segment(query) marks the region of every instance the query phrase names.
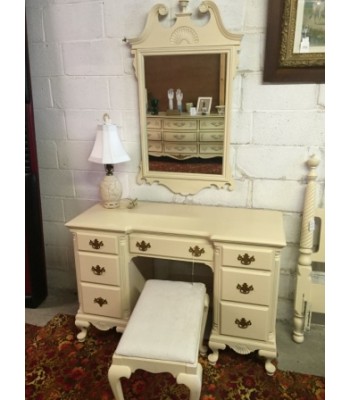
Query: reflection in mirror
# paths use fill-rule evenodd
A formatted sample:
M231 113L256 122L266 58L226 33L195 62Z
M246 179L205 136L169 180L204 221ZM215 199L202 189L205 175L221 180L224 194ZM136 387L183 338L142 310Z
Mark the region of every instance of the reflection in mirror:
M226 53L214 53L212 54L160 55L148 55L144 57L145 82L147 103L147 121L148 153L149 171L155 171L210 174L221 175L223 170L223 158L224 132L225 123L223 110L225 105ZM197 112L198 98L202 98L201 106Z

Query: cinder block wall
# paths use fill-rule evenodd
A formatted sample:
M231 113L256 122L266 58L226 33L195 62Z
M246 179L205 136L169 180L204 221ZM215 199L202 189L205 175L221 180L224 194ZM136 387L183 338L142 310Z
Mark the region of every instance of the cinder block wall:
M283 210L288 246L283 250L278 314L278 318L291 318L301 219L307 171L305 162L311 154L316 154L322 159L318 170L318 204L323 204L324 178L324 85L308 84L288 85L262 84L266 24L267 0L215 0L227 31L244 33L237 76L234 83L234 111L231 141L232 166L236 187L233 192L211 188L192 196L180 196L161 186L137 185L136 180L140 158L140 139L136 81L129 48L123 41L123 37L136 37L142 32L148 12L157 0L32 0L26 2L26 11L40 175L48 281L49 287L61 287L75 289L76 285L71 235L63 224L99 200L98 185L104 174L103 166L88 162L98 124L103 121L105 111L119 127L123 142L133 161L115 166L122 183L125 197L135 197L144 200ZM170 19L178 10L178 0L163 0L170 10ZM189 8L195 11L201 0L190 0Z

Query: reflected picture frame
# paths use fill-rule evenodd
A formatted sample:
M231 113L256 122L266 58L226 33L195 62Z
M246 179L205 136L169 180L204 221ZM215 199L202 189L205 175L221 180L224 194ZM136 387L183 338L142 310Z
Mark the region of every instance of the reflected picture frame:
M324 41L325 31L324 27L325 11L325 0L269 0L268 7L263 82L268 83L325 83L325 50ZM302 40L309 35L315 34L315 27L318 34L317 40L321 42L318 46L314 46L311 41L306 47L302 45ZM308 32L308 26L305 21L310 21L310 25L314 28Z
M198 97L197 104L197 115L209 115L211 110L212 101L212 97Z

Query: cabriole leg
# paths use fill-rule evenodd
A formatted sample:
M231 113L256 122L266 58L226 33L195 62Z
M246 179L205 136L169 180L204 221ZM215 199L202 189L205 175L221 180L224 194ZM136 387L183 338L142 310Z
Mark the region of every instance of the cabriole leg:
M219 355L219 350L224 350L226 346L225 344L214 342L209 341L209 347L212 351L212 353L208 355L208 359L210 363L210 364L215 365L218 359Z
M89 328L90 324L88 321L84 321L77 319L75 320L75 324L80 331L82 331L77 334L77 338L79 342L84 342L87 334L87 329Z
M180 373L177 377L177 383L186 385L190 390L190 400L199 400L200 398L202 383L202 368L201 364L197 364L197 373L195 374L190 374Z
M120 378L124 377L129 378L130 378L131 374L131 369L127 366L114 365L112 364L108 371L108 378L115 400L124 400L124 398Z
M276 368L274 364L273 365L272 360L276 358L277 356L276 352L263 350L259 350L258 352L259 356L266 358L265 365L265 369L268 375L272 376L276 370Z

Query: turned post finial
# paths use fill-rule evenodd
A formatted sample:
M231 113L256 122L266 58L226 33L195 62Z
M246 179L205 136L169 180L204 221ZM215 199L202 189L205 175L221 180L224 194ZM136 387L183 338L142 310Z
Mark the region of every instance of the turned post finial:
M314 168L318 166L320 161L318 157L314 154L313 153L307 162L308 167L310 168Z
M320 160L314 153L308 160L306 163L309 169L308 180L308 181L313 180L315 180L317 176L316 173L316 169L319 164Z

